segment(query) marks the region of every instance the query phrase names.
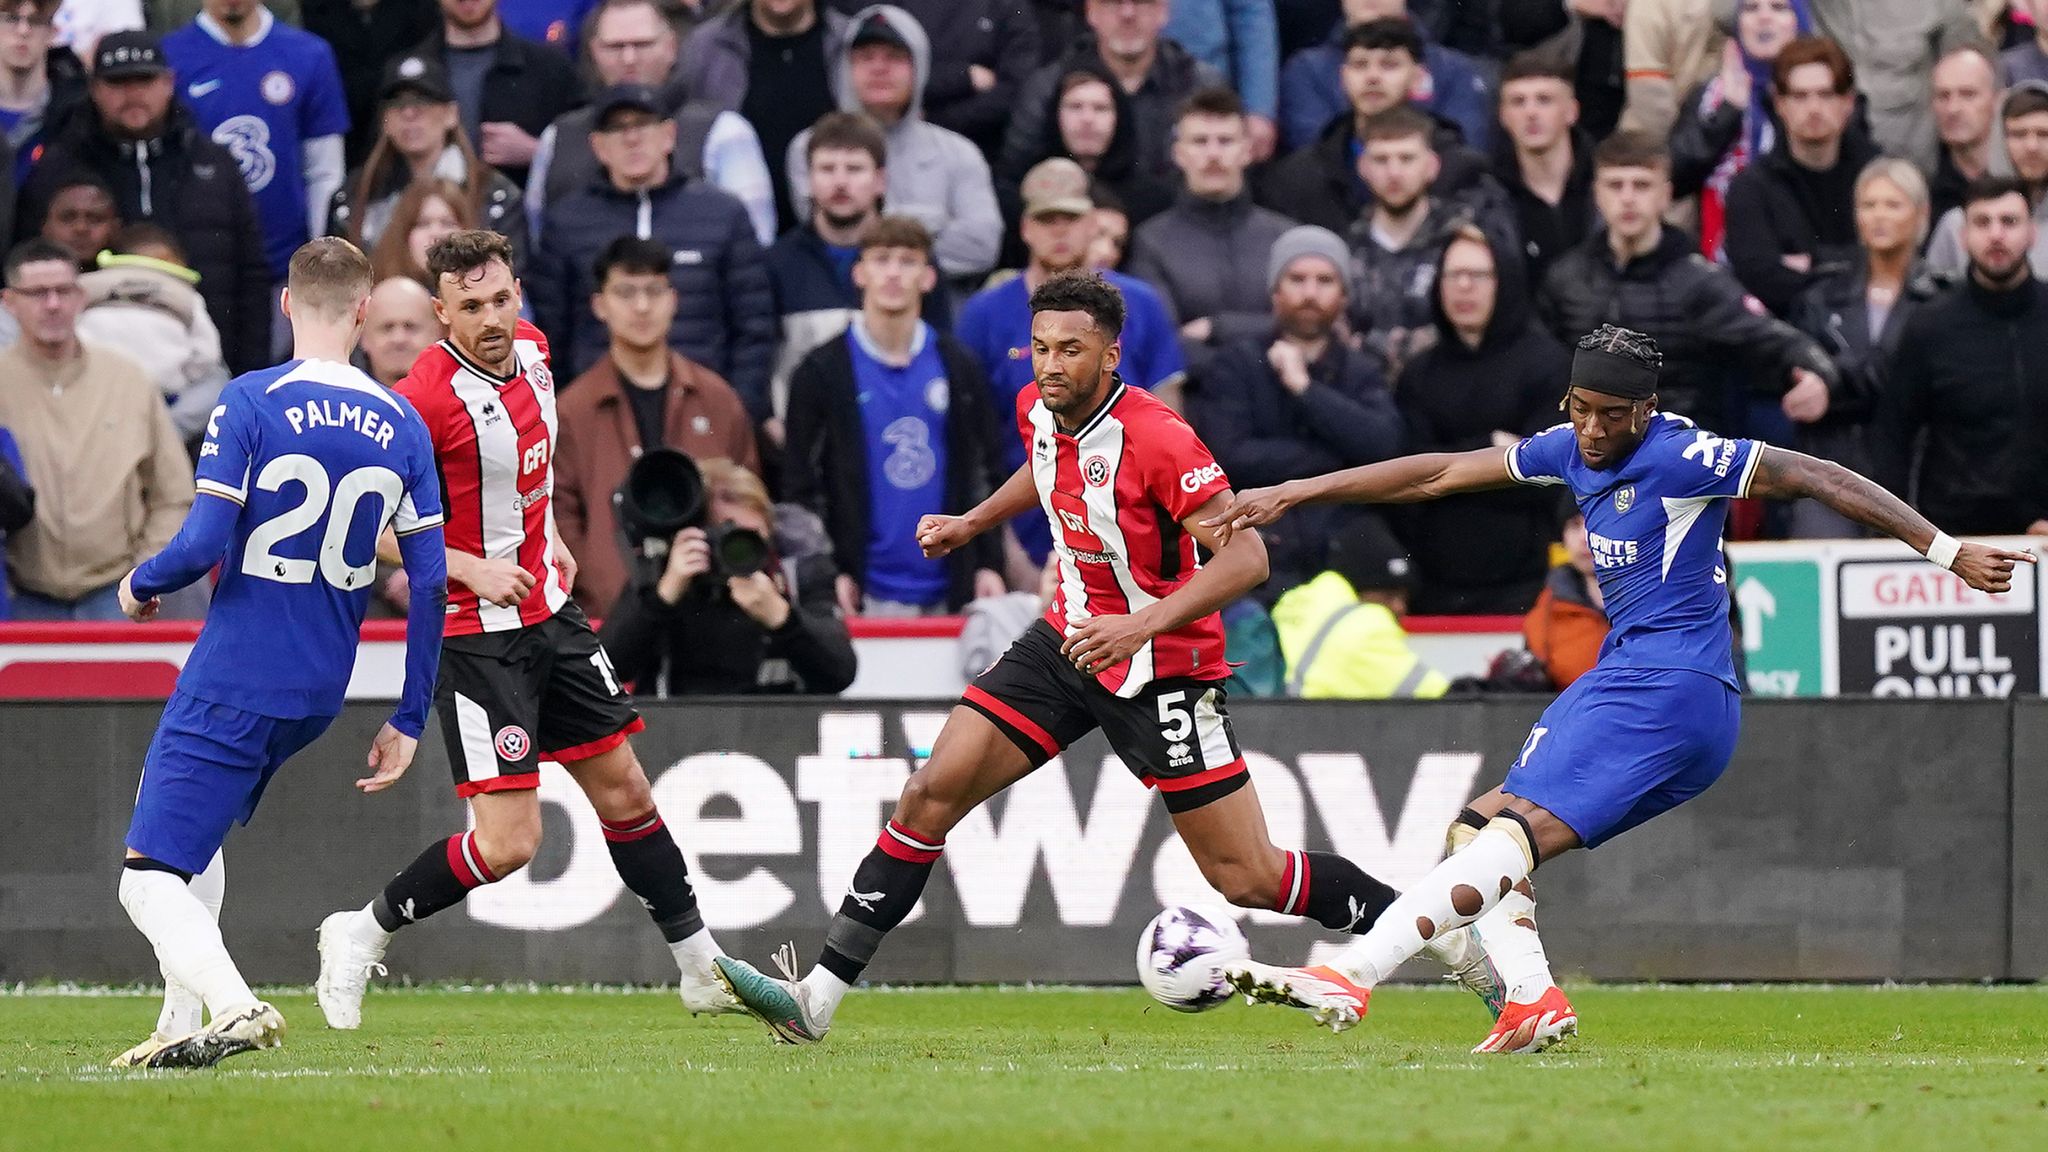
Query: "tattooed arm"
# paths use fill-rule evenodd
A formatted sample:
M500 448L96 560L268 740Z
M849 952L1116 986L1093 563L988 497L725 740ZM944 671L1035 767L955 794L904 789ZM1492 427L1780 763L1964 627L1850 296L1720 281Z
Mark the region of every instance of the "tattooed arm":
M1761 447L1762 456L1751 479L1746 496L1786 499L1811 498L1845 517L1903 542L1927 555L1943 534L1926 518L1877 483L1837 463L1774 447ZM2033 554L1998 549L1979 543L1961 542L1949 568L1972 587L1985 592L2004 592L2010 590L2015 563L2034 563Z

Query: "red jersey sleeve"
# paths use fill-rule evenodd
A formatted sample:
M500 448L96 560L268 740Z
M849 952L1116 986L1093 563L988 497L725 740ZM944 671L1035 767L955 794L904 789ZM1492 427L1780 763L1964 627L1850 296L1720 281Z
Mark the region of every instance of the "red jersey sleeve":
M1230 488L1229 480L1209 449L1185 420L1163 404L1155 401L1150 416L1138 427L1138 449L1143 452L1147 467L1146 478L1149 495L1177 521L1186 519L1216 495Z
M1035 433L1030 414L1040 398L1037 387L1035 382L1024 385L1016 395L1014 405L1017 431L1026 449L1028 459Z

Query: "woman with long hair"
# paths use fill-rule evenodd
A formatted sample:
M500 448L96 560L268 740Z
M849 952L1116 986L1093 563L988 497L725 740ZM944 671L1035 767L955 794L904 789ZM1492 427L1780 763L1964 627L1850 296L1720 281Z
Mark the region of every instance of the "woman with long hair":
M426 251L435 242L448 234L481 226L463 187L446 180L431 178L412 182L399 196L370 253L375 283L397 275L414 279L433 292L436 286L430 281L425 266Z
M512 181L480 159L462 129L458 108L437 61L410 55L394 61L385 81L380 112L380 133L367 159L335 195L330 212L329 233L346 237L366 251L376 251L405 193L425 181L454 185L467 205L469 218L510 238L518 265L524 267L528 238L520 190Z

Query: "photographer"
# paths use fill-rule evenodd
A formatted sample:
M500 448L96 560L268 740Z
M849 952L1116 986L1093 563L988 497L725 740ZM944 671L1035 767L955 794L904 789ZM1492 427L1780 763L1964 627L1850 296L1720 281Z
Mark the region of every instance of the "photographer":
M619 495L620 518L630 540L650 526L696 522L639 542L631 583L615 603L599 634L620 676L644 695L787 693L837 694L853 681L857 661L845 624L834 611L835 568L821 530L776 532L776 512L759 477L725 459L707 460L693 469L680 453L659 449L644 454ZM684 494L673 499L678 510L634 508L649 501L645 490L666 481ZM653 478L657 469L670 469L669 477Z

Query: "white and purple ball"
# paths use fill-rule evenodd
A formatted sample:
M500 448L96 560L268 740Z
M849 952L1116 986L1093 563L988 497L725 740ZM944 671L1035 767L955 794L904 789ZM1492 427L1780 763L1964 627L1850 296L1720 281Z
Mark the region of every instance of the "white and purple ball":
M1136 959L1140 983L1158 1002L1181 1012L1200 1012L1223 1004L1233 993L1227 977L1229 967L1249 960L1249 944L1233 918L1219 911L1208 911L1185 907L1169 907L1156 916L1145 929L1139 941Z

